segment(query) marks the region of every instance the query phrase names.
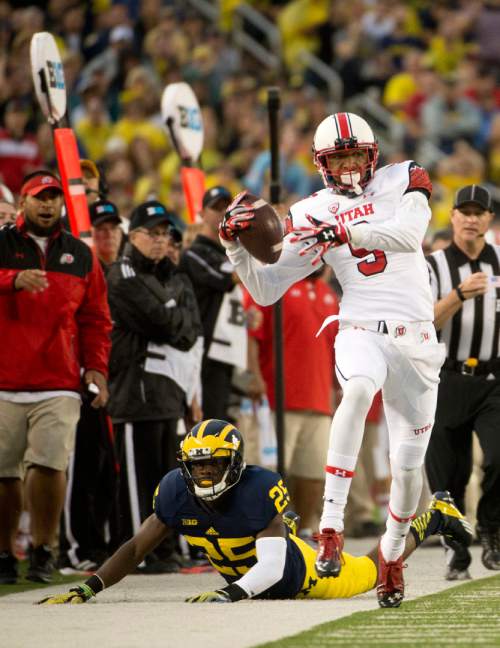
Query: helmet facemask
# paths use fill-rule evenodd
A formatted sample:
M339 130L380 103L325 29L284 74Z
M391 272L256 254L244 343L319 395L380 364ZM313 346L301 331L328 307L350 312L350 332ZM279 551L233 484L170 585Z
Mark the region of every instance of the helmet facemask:
M358 144L354 138L350 140L339 142L333 147L314 152L314 161L323 179L325 185L337 192L350 197L360 195L374 174L378 156L378 149L376 144ZM358 152L365 154L357 161L353 161L348 167L332 169L332 158L336 161Z
M239 452L227 449L219 449L213 452L207 447L205 453L189 453L187 457L181 450L179 458L182 472L191 493L197 497L206 501L212 501L218 498L238 483L245 465ZM202 466L209 468L203 471Z

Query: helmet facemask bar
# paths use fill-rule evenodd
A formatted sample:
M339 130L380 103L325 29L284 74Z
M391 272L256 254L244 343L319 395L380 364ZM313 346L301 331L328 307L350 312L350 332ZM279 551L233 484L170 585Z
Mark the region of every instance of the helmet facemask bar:
M208 448L203 448L201 453L197 452L195 456L189 456L185 453L181 451L178 457L183 475L189 489L192 494L201 499L207 501L212 501L218 498L239 482L243 470L245 466L242 456L238 451L226 449L213 452ZM197 462L214 460L217 459L227 459L227 466L218 482L208 486L201 486L197 484L198 479L195 478L192 473L192 466Z
M348 140L338 140L333 147L322 149L318 151L314 150L314 162L320 173L326 186L341 194L348 195L360 195L368 183L374 175L378 157L378 147L376 143L357 143L357 139L353 138ZM364 164L356 165L362 169L354 169L333 173L329 166L328 157L338 154L342 154L347 155L352 152L362 150L366 152L366 160Z

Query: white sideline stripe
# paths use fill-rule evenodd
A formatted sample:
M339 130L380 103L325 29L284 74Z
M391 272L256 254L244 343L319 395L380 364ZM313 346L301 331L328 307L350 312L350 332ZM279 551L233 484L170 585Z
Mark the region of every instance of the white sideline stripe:
M282 249L283 247L283 241L272 246L271 250L274 252L276 252Z
M66 553L72 565L76 566L79 561L76 552L79 547L79 545L73 534L71 524L71 501L74 479L74 471L75 453L74 451L70 454L67 475L68 480L66 490L64 508L65 534L70 546Z
M125 449L128 487L132 522L134 534L139 530L141 524L140 519L138 495L134 450L133 435L133 423L125 423Z

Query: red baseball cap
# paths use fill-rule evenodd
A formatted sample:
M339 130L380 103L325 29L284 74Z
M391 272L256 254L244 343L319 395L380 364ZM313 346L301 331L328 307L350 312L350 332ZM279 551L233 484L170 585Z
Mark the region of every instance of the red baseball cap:
M62 194L63 190L61 183L58 178L43 172L40 172L28 179L23 185L20 192L22 196L26 195L35 196L42 191L46 189L58 189Z

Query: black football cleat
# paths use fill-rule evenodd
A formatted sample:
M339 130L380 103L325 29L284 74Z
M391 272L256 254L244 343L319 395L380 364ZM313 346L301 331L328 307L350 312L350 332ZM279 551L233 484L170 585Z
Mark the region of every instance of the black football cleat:
M15 556L8 552L0 552L0 585L14 584L17 582L18 574L18 562Z
M445 538L447 545L449 540L460 543L463 547L468 547L473 543L474 533L472 527L465 517L456 506L448 490L434 493L428 508L430 510L436 510L440 511L442 519L441 523L438 529L438 533Z
M482 546L482 552L481 559L483 564L487 569L496 571L500 570L500 528L495 529L482 527L478 525L476 529L480 541Z
M344 533L338 533L332 529L323 529L314 538L318 543L317 555L315 563L316 571L319 577L338 577L340 573L343 561L342 554L344 543Z
M379 544L378 557L378 569L377 592L378 603L381 608L394 608L400 606L404 598L403 560L402 556L394 561L386 561L383 556Z
M437 533L441 535L442 544L445 548L447 567L445 576L446 580L453 581L467 580L471 578L468 568L473 559L468 548L472 543L474 535L472 527L465 517L456 506L449 491L440 491L433 494L428 510L440 511L441 521Z
M50 547L46 545L41 545L35 548L31 544L28 548L28 554L29 562L26 579L33 582L45 583L47 584L52 582L55 567L53 555Z

